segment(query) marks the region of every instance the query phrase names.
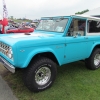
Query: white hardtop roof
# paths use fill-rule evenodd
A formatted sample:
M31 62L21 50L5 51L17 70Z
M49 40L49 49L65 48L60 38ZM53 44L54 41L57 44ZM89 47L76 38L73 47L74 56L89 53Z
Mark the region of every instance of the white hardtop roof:
M94 17L87 15L71 15L73 16L86 18L90 20L100 20L100 18L96 17Z
M56 17L63 17L61 18L66 17L74 17L78 18L76 17L81 18L85 18L89 20L97 20L98 21L99 20L100 22L100 18L99 17L95 17L88 15L83 14L85 15L81 14L83 15L77 15L79 14L75 15L65 16L54 16L54 18ZM53 18L53 17L43 17L40 19L45 18Z

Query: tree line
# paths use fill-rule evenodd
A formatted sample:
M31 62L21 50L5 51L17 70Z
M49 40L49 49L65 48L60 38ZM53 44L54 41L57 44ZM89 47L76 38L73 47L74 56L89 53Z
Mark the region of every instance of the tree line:
M80 12L76 12L75 14L83 14L89 11L87 8L86 10L84 10Z

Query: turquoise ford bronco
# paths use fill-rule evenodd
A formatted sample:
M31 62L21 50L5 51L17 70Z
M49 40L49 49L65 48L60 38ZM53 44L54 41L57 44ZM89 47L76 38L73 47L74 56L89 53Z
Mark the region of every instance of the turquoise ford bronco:
M85 64L88 69L94 70L99 68L100 66L100 19L95 17L85 16L74 15L72 16L67 16L49 17L45 17L41 18L41 20L35 31L32 33L24 34L26 33L18 34L1 34L0 37L0 61L7 69L13 73L15 72L15 69L19 68L24 69L24 75L23 79L25 84L29 90L36 92L42 91L48 88L54 83L57 73L57 66L61 66L65 64L81 60L84 60Z

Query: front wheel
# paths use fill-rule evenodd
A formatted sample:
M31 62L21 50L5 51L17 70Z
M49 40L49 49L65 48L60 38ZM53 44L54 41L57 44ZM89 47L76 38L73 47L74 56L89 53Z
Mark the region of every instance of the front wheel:
M50 87L53 83L56 77L57 71L56 64L51 60L47 58L43 57L39 58L32 63L30 65L26 70L24 76L24 82L26 86L27 86L29 90L36 92L42 91Z
M92 53L90 57L89 58L85 60L86 67L92 70L98 69L100 66L100 49L98 48L96 48Z

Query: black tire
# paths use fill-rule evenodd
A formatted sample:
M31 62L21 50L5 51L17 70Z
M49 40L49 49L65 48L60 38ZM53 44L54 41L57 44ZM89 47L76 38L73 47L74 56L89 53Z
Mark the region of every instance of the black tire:
M24 82L25 84L28 89L34 92L37 92L42 91L50 87L51 87L51 86L53 83L56 77L57 71L57 67L55 63L51 60L47 58L43 57L41 57L39 58L29 65L27 69L25 70L24 77ZM38 82L41 81L41 83ZM48 77L47 75L48 73ZM44 85L43 83L44 81Z
M85 60L85 64L88 69L95 70L99 68L100 66L100 49L98 48L94 49L94 50L89 58Z
M13 34L15 32L10 32L10 34Z

